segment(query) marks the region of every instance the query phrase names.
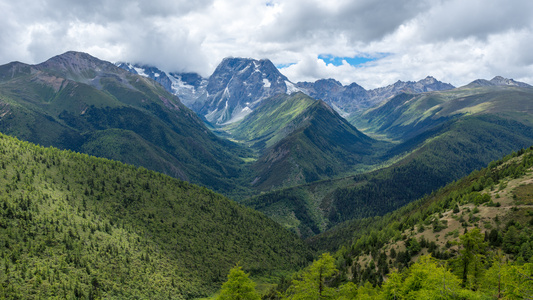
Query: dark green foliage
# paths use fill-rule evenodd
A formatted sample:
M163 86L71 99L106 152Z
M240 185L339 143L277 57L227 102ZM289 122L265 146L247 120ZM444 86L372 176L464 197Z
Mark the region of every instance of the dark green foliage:
M190 298L208 295L219 287L229 269L238 262L244 263L251 274L266 276L277 270L291 270L305 265L312 255L306 245L294 235L261 214L237 204L209 190L152 171L82 154L37 146L0 135L0 206L0 297L13 298L83 297L88 298Z
M354 181L362 183L354 187L340 189L336 192L328 218L332 223L336 223L356 218L385 214L429 193L451 181L464 176L476 169L486 166L489 162L518 148L527 147L533 143L533 129L520 123L491 116L484 116L473 118L466 118L455 123L435 139L427 143L395 166L368 174L356 176ZM481 187L480 183L475 183L472 190L477 190Z
M313 236L319 233L324 229L318 226L323 222L320 215L316 214L314 206L312 202L307 200L311 197L306 190L296 189L287 189L263 194L243 201L242 204L252 207L257 210L262 211L273 209L278 209L276 213L279 217L282 213L278 207L282 207L282 209L294 213L294 217L299 223L296 227L290 223L291 219L283 221L279 221L282 225L295 231L303 238Z
M42 145L82 152L145 167L229 194L241 196L244 190L241 180L247 173L242 171L246 166L241 157L246 157L251 153L231 142L218 138L208 130L199 118L162 87L149 79L132 74L113 65L81 53L70 52L34 66L12 64L2 67L0 91L0 132Z

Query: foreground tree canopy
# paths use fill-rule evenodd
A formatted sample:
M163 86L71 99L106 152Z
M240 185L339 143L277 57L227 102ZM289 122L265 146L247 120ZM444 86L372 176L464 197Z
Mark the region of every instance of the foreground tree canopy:
M256 284L250 279L248 274L243 271L242 267L238 266L238 265L231 269L228 275L228 281L223 284L220 294L217 298L219 300L259 300L260 298L259 294L256 292L255 287Z
M429 255L423 255L415 263L401 271L394 270L388 274L387 279L381 286L372 286L369 282L359 285L349 281L340 284L337 279L338 271L335 265L335 258L327 252L305 269L295 274L289 287L283 292L262 298L296 300L319 299L452 299L530 299L533 295L533 263L508 262L500 252L490 253L491 259L487 259L480 251L484 244L482 236L477 229L461 236L461 255L453 260L447 261L437 259ZM230 271L227 282L223 285L221 295L218 299L259 299L253 288L254 284L240 268L236 267ZM474 241L481 242L473 246Z

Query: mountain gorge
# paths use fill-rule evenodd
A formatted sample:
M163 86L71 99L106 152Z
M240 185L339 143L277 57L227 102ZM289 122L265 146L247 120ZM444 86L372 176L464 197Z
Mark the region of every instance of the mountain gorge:
M362 165L370 165L375 162L377 154L385 145L365 135L350 124L323 101L313 99L302 93L294 93L290 95L283 94L263 100L257 108L240 122L234 126L229 126L226 130L230 133L232 138L248 145L260 153L258 160L251 165L256 176L252 186L268 191L276 187L288 186L315 181L336 176L345 172L356 172Z
M417 94L401 94L360 115L355 123L367 133L397 140L386 151L382 152L381 161L391 163L373 171L344 178L321 181L271 192L247 199L244 203L263 212L304 236L311 236L348 220L386 214L454 180L458 179L506 154L533 144L533 131L531 105L533 98L532 87L505 86L473 87L464 87L452 90Z

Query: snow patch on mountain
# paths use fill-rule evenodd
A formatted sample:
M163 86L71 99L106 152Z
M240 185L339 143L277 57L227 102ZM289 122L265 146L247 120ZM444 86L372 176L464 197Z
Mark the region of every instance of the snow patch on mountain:
M150 77L145 73L145 69L144 68L136 67L134 65L133 69L137 72L138 75L146 77Z
M285 81L285 84L287 88L287 94L289 94L289 95L297 92L301 92L301 89L300 89L293 84L293 83L289 81Z

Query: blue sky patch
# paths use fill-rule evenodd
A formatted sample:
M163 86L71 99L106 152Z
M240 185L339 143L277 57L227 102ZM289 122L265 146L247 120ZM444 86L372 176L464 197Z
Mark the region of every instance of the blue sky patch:
M277 64L275 65L277 69L282 69L287 68L291 66L297 64L295 63L286 63L284 64Z
M332 64L335 66L339 66L343 64L343 61L345 61L349 64L355 67L371 61L374 61L382 57L363 56L345 57L334 56L329 54L322 54L317 57L322 60L327 64Z

